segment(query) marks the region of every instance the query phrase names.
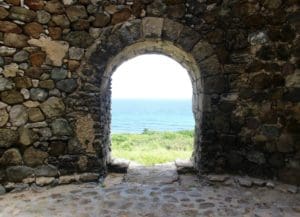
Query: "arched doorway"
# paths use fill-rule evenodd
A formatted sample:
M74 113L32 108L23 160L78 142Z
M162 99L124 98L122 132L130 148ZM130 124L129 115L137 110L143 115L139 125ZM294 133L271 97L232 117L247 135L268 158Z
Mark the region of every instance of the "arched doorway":
M162 54L170 57L180 63L187 71L189 75L192 85L193 92L192 101L193 114L195 121L195 130L194 149L194 153L197 148L200 134L199 128L200 128L199 124L201 123L201 113L202 101L201 92L199 95L199 90L203 89L202 82L199 69L193 57L188 54L171 43L166 41L155 41L147 40L147 41L135 43L135 44L128 46L120 52L116 56L112 58L106 68L105 73L103 77L107 78L102 82L101 86L102 96L110 101L105 105L109 106L108 112L109 117L106 129L110 129L111 119L111 112L110 114L111 106L111 78L115 69L125 61L137 56L144 54ZM110 136L110 132L109 132L107 140L108 147L107 151L108 161L110 161L111 146Z
M165 55L170 57L179 63L187 70L192 82L193 93L192 100L193 104L192 108L195 121L195 135L193 157L194 165L198 170L207 171L214 171L217 164L220 169L225 167L222 154L219 143L219 136L215 129L215 124L218 124L216 118L221 118L226 115L221 112L216 117L215 114L218 110L212 111L211 106L211 101L212 97L223 93L226 89L226 79L222 72L218 59L209 43L193 36L193 30L189 28L174 32L171 26L180 24L159 18L149 17L142 20L137 20L125 23L113 28L109 27L104 30L96 41L88 50L86 54L86 61L81 66L79 70L82 83L81 88L84 98L80 99L90 113L94 123L94 134L93 147L103 167L101 170L107 170L107 165L110 161L111 143L110 139L111 113L111 77L116 68L125 61L139 55L156 53Z

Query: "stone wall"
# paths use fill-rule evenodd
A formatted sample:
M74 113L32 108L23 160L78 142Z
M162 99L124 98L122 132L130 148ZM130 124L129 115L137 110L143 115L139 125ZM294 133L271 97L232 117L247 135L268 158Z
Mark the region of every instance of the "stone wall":
M64 180L65 175L88 173L105 174L110 150L110 83L113 70L125 60L139 54L152 52L165 54L172 57L188 69L193 85L193 110L196 122L195 133L195 167L201 172L225 172L240 173L265 177L278 177L282 180L291 183L300 183L300 97L299 44L300 14L297 0L140 0L54 0L50 1L34 0L5 0L0 3L0 183L28 181L33 182L43 177L56 177L50 181Z

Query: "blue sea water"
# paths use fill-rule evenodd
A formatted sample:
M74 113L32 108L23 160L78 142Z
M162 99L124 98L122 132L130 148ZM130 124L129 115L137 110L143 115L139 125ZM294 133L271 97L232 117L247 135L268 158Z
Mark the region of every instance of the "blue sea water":
M157 131L168 131L189 130L194 129L194 120L192 112L192 99L186 99L182 100L177 99L173 100L174 99L112 99L112 123L111 127L112 133L141 133L145 129Z

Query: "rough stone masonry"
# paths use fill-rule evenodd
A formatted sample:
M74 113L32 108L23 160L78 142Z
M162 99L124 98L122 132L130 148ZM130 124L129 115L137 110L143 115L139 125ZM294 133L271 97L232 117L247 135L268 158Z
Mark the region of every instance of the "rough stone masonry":
M253 176L277 178L287 183L300 184L300 36L300 13L298 0L117 0L53 0L49 1L37 0L1 0L0 6L0 182L9 190L17 183L29 184L34 183L45 184L70 182L76 179L90 180L106 173L110 157L110 106L111 94L110 87L112 71L125 60L137 55L147 53L161 53L172 57L188 69L193 87L193 110L196 123L195 130L194 166L201 173L226 173L247 174Z

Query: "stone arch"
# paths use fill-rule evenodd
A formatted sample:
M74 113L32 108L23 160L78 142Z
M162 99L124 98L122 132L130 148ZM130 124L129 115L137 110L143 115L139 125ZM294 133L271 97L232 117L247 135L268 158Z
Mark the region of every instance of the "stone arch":
M190 78L193 90L193 99L192 97L193 105L193 112L195 123L200 123L203 103L203 97L200 96L202 95L203 83L199 69L195 60L192 56L180 49L171 43L167 41L149 40L144 41L135 43L123 49L123 50L110 60L106 68L104 75L105 78L109 78L101 82L100 88L104 95L107 89L111 88L111 78L116 68L126 61L134 57L144 54L149 54L153 53L158 54L162 54L170 57L182 65L187 71ZM196 140L197 140L198 134L195 134ZM195 148L197 145L195 143Z
M225 85L224 78L221 74L221 67L211 45L207 42L201 39L200 35L192 29L174 21L167 19L151 17L147 17L141 20L135 20L104 29L99 37L92 46L88 49L85 61L80 70L80 75L81 85L80 89L85 95L83 104L88 108L95 123L94 128L95 134L94 147L100 159L102 159L104 168L109 161L110 145L110 128L111 116L110 112L111 102L111 93L110 86L112 73L116 67L131 58L140 54L155 53L160 53L169 56L184 66L189 73L193 88L193 111L195 119L195 139L194 158L196 168L204 170L208 162L204 163L205 159L209 158L209 164L214 165L213 161L218 158L216 152L212 154L206 152L211 149L202 146L210 143L208 140L210 128L210 122L205 123L213 114L210 110L210 99L212 94L221 94L225 89Z

